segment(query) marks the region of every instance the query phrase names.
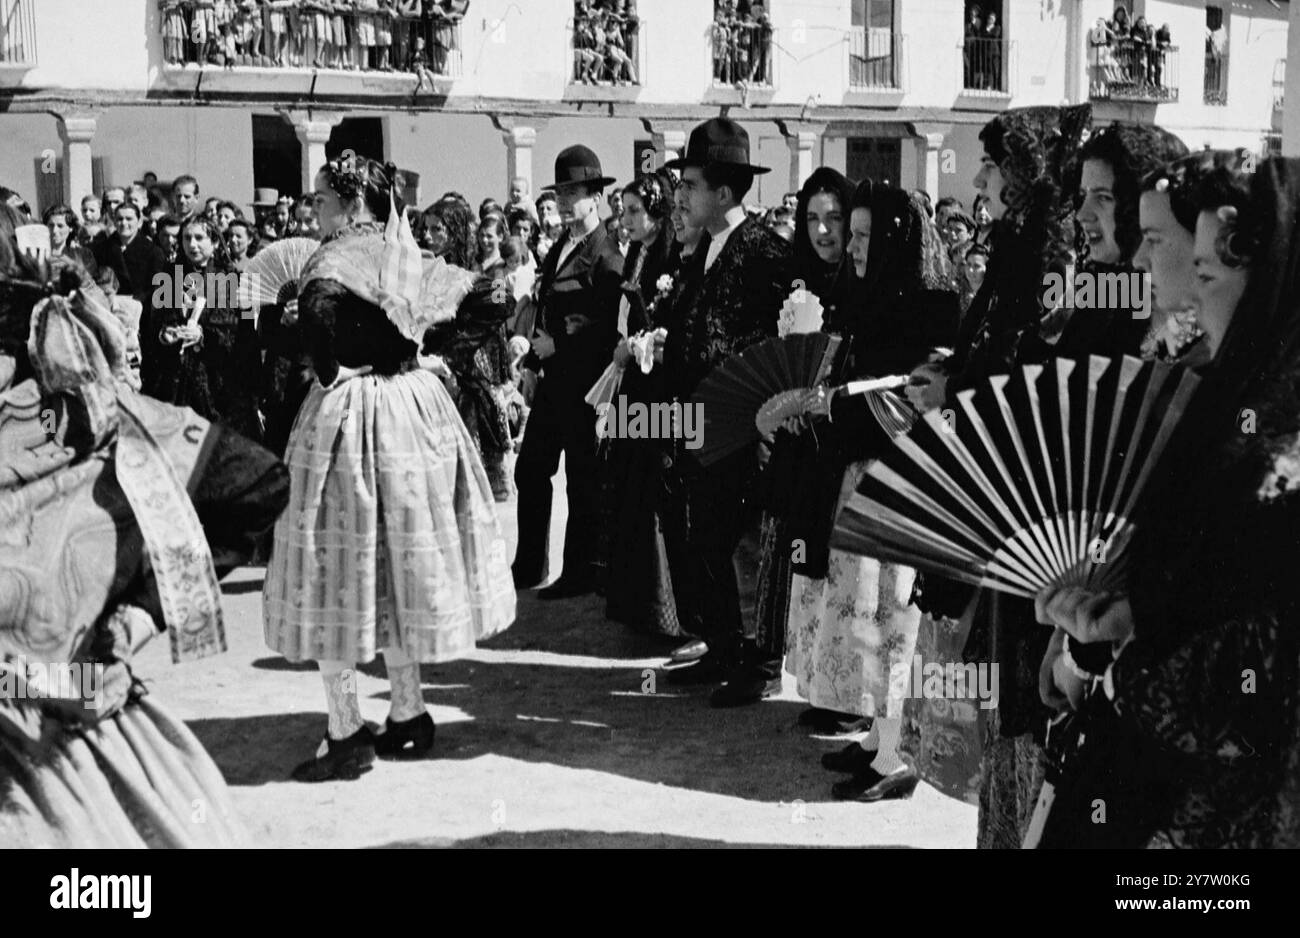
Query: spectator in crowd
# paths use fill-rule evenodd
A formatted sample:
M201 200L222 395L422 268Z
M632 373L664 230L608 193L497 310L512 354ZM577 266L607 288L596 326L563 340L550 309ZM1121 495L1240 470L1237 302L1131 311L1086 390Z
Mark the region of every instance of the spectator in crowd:
M194 176L186 174L177 177L172 184L172 194L171 199L174 212L181 218L189 217L199 210L199 200L200 190L198 181Z
M85 195L81 201L81 222L77 234L79 242L85 247L90 247L94 242L107 236L101 213L101 200L93 195Z
M563 225L559 215L556 194L552 191L543 191L538 197L536 203L539 221L539 233L537 241L537 255L539 264L544 262L548 252L561 235L563 229Z
M223 200L214 196L208 198L204 204L203 214L215 227L218 223L218 210Z
M538 219L537 208L531 196L529 179L522 177L515 177L511 182L509 198L505 206L505 214L509 220L512 210L520 210L526 212L536 224Z
M981 192L975 199L973 204L972 217L976 226L975 243L987 246L993 229L993 218L988 205L988 197Z
M489 276L496 276L505 265L499 250L506 234L504 217L498 212L491 212L481 217L476 237L476 254L474 270Z
M913 194L920 200L928 215L934 222L941 236L947 238L946 228L949 215L955 211L962 211L963 208L959 199L951 196L941 198L936 205L931 206L929 195L922 190L914 190Z
M772 209L766 214L765 225L787 241L793 241L794 235L794 212L783 205Z
M257 237L255 228L250 222L240 216L230 220L224 233L227 248L231 265L236 271L242 271L252 257L256 254L257 246Z
M617 219L621 217L623 207L622 192L615 191L609 195L608 202L610 210L610 217Z
M120 291L135 298L147 308L154 292L154 277L166 268L162 252L152 240L143 234L139 209L131 202L123 201L114 209L113 217L116 232L101 242L95 256L98 266L111 268L117 277Z
M798 192L788 192L783 195L782 200L782 207L789 209L792 213L797 211L798 201Z
M960 269L960 298L961 310L963 317L983 283L988 264L989 250L984 244L970 244L965 247L965 252Z
M299 200L294 211L294 220L292 230L292 236L313 238L319 240L320 236L319 222L316 216L312 195L303 195Z
M528 249L529 257L525 262L536 261L536 248L539 226L532 215L520 207L507 209L506 220L510 237L519 237ZM532 206L531 200L528 204Z
M216 224L223 237L228 229L231 222L238 218L243 219L242 209L232 202L223 200L218 203L216 211Z
M166 215L156 224L155 240L163 255L166 267L171 267L176 263L179 251L179 242L182 219L176 215Z
M425 210L422 216L422 232L421 247L436 257L441 257L448 263L466 270L473 270L475 247L471 229L473 216L469 206L462 200L448 195L444 196Z
M102 216L110 226L114 224L116 208L126 201L126 192L123 187L111 186L104 189L101 198L101 208Z
M78 223L76 215L68 206L60 204L47 209L43 214L42 221L50 231L51 255L70 258L82 266L92 278L97 269L92 252L82 246L78 238Z
M478 211L478 217L480 222L490 214L504 214L500 203L492 197L488 197L481 201Z

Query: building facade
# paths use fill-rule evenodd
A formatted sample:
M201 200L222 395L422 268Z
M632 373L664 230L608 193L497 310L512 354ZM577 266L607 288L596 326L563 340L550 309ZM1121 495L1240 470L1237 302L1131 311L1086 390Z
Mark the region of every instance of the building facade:
M326 46L334 22L317 34L306 10L283 14L283 30L302 34L272 42L272 7L229 3L228 21L208 17L214 0L4 0L0 14L0 181L42 207L154 174L164 181L187 171L199 177L204 192L246 202L257 186L304 192L325 156L346 150L387 158L419 175L422 203L454 188L472 199L504 195L513 176L532 178L534 193L549 182L554 155L576 141L595 148L610 175L624 181L682 147L692 124L723 112L747 125L758 161L775 169L757 182L754 200L771 205L820 165L969 200L981 150L977 131L997 111L1024 105L1093 101L1097 119L1154 121L1181 135L1190 146L1280 147L1290 4L1265 0L1138 0L1131 13L1168 32L1150 47L1096 46L1096 21L1113 17L1110 0L976 0L983 28L968 29L972 4L963 0L770 0L728 20L728 0L484 0L396 1L392 7L424 16L392 19L385 28L402 47L362 47L365 1L346 19L346 43ZM419 89L409 61L418 34L429 76ZM593 19L589 7L607 7L612 15Z

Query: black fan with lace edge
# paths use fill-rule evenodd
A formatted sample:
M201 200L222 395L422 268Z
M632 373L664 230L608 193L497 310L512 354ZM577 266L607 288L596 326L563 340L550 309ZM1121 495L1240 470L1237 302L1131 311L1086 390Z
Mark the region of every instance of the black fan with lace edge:
M806 391L824 382L832 368L841 342L840 337L823 333L806 333L766 339L727 359L701 381L690 402L699 406L703 419L702 445L694 454L700 463L707 467L758 441L761 435L758 422L775 425L787 417L802 414L802 398Z
M1079 585L1101 590L1122 582L1135 506L1200 380L1193 372L1163 363L1093 357L1085 361L1057 360L1047 365L1024 366L1016 375L992 377L979 388L958 393L956 411L931 411L872 466L837 518L831 546L848 552L906 564L960 581L1030 598L1046 586Z

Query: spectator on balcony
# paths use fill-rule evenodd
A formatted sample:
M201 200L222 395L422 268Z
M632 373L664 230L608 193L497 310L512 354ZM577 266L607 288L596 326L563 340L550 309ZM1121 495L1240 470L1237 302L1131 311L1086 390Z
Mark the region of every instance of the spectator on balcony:
M375 17L375 59L374 67L383 71L393 71L393 65L392 51L394 43L394 26L397 21L396 0L379 0L380 8Z
M287 9L294 4L295 0L264 0L265 12L265 22L267 38L264 54L273 66L284 67L287 63L286 54L290 33Z
M189 37L193 46L193 58L201 66L207 62L214 53L219 34L217 24L215 0L193 0L191 25Z
M168 64L184 66L185 62L185 44L187 29L181 0L160 0L159 5L163 23L164 57Z
M1110 23L1110 29L1113 35L1118 42L1124 42L1130 37L1131 27L1128 11L1124 6L1120 5L1115 8L1113 18Z
M751 45L750 56L750 71L748 80L751 84L766 85L771 83L772 79L769 72L769 51L774 30L772 25L770 16L763 4L755 3L751 5L750 12L754 25L750 32Z
M730 84L732 80L732 72L730 66L731 28L724 8L718 7L715 12L715 18L711 31L715 83L722 84Z
M369 38L373 40L373 16L368 12L371 7L377 10L376 0L333 0L331 13L329 38L333 48L332 63L335 68L353 70L367 67L369 51L362 40L362 24L369 24L371 29ZM349 18L352 22L349 30Z
M963 87L972 89L983 87L983 70L980 56L981 36L983 29L983 13L979 4L970 4L967 8L967 21L965 26L963 52L964 82Z
M1172 38L1169 23L1165 23L1154 33L1154 51L1152 57L1152 68L1151 79L1156 88L1163 88L1163 73L1166 56L1172 47Z
M1138 15L1130 30L1129 43L1132 51L1129 65L1133 79L1140 85L1151 81L1151 64L1154 41L1154 31L1147 23L1144 16Z
M319 68L323 66L322 55L330 33L329 8L325 6L324 0L300 0L301 15L300 43L302 50L302 61L305 65L309 59L312 66Z
M751 44L751 36L754 30L754 23L748 11L742 13L737 10L734 3L729 3L730 20L729 27L729 40L730 66L733 82L740 84L747 82L750 71L750 62L749 55Z
M425 11L429 21L429 30L433 40L433 72L439 75L449 75L448 66L451 52L456 48L455 27L467 13L469 6L469 0L425 0Z
M626 43L626 50L633 63L640 62L638 52L640 23L636 8L636 0L614 0L613 14L620 22Z
M1115 61L1112 48L1115 38L1108 21L1103 17L1098 17L1094 26L1089 32L1089 60L1091 96L1105 96L1107 83L1115 79Z
M597 44L594 25L594 15L589 4L581 1L575 8L575 13L573 37L575 81L587 84L597 84L603 61L597 50Z
M605 15L604 35L606 68L614 84L618 84L625 79L629 84L638 84L639 80L634 63L628 53L627 44L619 17L611 13Z
M435 75L430 69L431 59L428 53L424 36L413 32L413 37L406 64L407 70L417 74L417 85L412 94L417 96L427 82L430 94L436 92Z
M236 18L236 27L237 37L242 47L241 65L264 65L267 61L263 44L264 20L258 0L241 0Z
M982 58L985 70L983 87L988 90L1004 91L1002 44L1002 28L1000 24L998 12L990 9L985 15L984 26L980 34L983 41L984 51Z

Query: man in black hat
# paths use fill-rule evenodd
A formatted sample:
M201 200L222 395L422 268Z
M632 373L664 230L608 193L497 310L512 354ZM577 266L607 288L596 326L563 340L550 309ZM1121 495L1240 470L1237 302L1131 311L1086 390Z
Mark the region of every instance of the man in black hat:
M747 214L743 201L756 175L769 170L749 163L749 140L742 126L718 117L693 129L684 157L666 164L682 171L681 193L690 225L705 228L709 239L698 246L686 271L682 297L671 306L662 355L675 398L685 402L712 368L754 343L776 334L779 309L791 289L790 244ZM743 451L705 470L676 447L668 475L670 506L665 534L678 617L686 630L704 639L710 651L693 664L667 673L670 683L726 683L711 697L714 707L756 702L780 687L780 651L761 652L752 638L746 638L746 613L752 635L758 557L757 516L745 503L758 468L756 451Z
M594 547L599 516L595 410L583 399L609 362L618 337L617 326L623 259L615 239L609 238L598 214L604 191L614 180L604 176L597 156L581 144L564 150L557 156L555 190L559 215L566 228L546 257L539 274L538 310L532 347L541 375L515 471L518 492L518 546L512 570L517 588L530 588L547 580L552 483L562 451L565 457L568 509L561 578L538 594L543 600L591 593L594 587Z

